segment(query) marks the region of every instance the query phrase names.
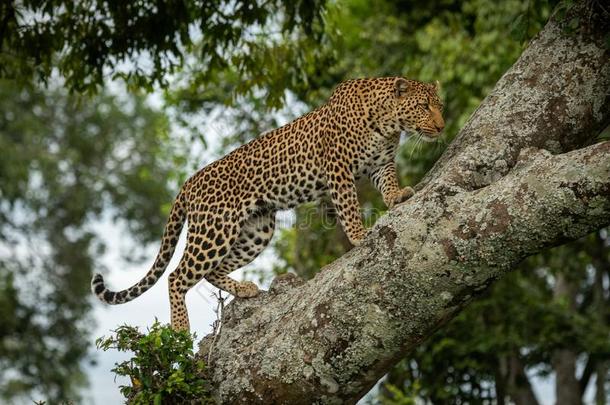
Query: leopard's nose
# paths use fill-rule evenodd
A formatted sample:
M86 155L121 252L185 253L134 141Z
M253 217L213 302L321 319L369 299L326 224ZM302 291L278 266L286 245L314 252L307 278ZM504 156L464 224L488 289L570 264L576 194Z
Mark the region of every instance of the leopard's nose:
M435 125L437 132L441 132L444 128L444 124L435 124Z

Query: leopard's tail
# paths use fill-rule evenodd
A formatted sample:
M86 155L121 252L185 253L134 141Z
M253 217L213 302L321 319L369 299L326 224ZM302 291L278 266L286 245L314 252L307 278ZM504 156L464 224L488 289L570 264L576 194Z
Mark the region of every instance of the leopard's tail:
M182 191L176 199L172 207L164 232L161 246L154 263L152 267L144 277L139 282L125 290L115 292L107 289L101 274L95 274L91 282L91 288L93 293L103 302L114 305L128 302L139 296L146 291L156 283L166 269L175 250L181 231L186 219L187 210L186 207L186 200Z

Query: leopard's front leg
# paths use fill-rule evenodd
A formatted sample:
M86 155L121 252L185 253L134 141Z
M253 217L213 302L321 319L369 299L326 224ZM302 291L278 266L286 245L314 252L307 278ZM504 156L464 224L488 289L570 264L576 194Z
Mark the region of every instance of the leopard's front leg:
M414 194L414 190L410 187L400 188L397 178L396 168L394 161L392 161L372 171L371 175L371 179L374 185L380 192L387 207L391 209L392 207L409 199Z
M351 244L358 247L366 233L362 220L360 208L358 200L354 177L347 165L334 160L326 166L327 185L340 222Z

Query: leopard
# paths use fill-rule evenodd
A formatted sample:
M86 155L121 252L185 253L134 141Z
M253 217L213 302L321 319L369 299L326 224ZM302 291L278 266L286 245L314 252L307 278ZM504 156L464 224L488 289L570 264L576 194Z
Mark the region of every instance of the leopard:
M139 282L121 292L107 289L101 274L94 274L91 283L92 292L106 304L122 304L135 299L154 285L165 271L174 252L183 227L187 223L186 245L178 265L169 276L168 281L172 328L178 331L191 330L185 300L186 293L204 278L215 287L238 298L250 298L259 295L259 288L251 281L237 281L228 275L251 262L269 243L274 232L276 213L306 203L330 197L339 222L351 244L358 247L368 233L363 224L356 186L357 179L367 176L381 195L388 210L414 196L414 188L399 186L395 157L402 132L416 135L431 143L440 137L445 126L439 83L428 83L402 77L376 77L349 80L338 84L325 104L281 127L262 134L216 161L204 167L185 181L173 203L163 234L159 251L150 270Z

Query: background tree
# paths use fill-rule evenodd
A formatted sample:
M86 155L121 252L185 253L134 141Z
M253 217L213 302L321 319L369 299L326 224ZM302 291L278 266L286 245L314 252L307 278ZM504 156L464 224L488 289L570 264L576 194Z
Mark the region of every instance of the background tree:
M91 327L89 279L94 268L102 267L99 258L105 247L97 234L95 223L104 217L118 220L139 244L156 240L158 229L162 227L176 186L174 165L181 162L169 159L180 146L179 142L170 143L167 117L146 105L142 96L117 97L103 94L85 101L69 96L62 89L42 90L34 86L23 87L3 80L0 84L0 185L0 331L0 394L6 401L35 392L52 401L75 400L79 389L86 382L81 367L88 354L90 341L88 334Z
M22 1L9 0L0 5L0 77L19 79L33 78L46 83L56 70L65 80L66 87L75 92L94 92L106 84L109 78L122 79L132 88L152 89L154 85L167 86L169 75L184 68L185 64L194 58L206 68L190 74L189 81L194 84L215 80L218 71L230 66L236 68L245 78L237 89L243 92L257 84L262 88L272 89L275 96L283 92L283 88L274 83L271 62L262 38L273 40L274 36L300 36L316 39L324 1L287 1L273 0L267 1L185 0L141 1L137 3L106 0L88 0L75 2L70 0ZM297 48L284 55L299 60L300 52ZM286 66L277 66L275 72L285 70ZM275 30L271 33L265 30L270 27ZM292 73L299 70L288 68Z

